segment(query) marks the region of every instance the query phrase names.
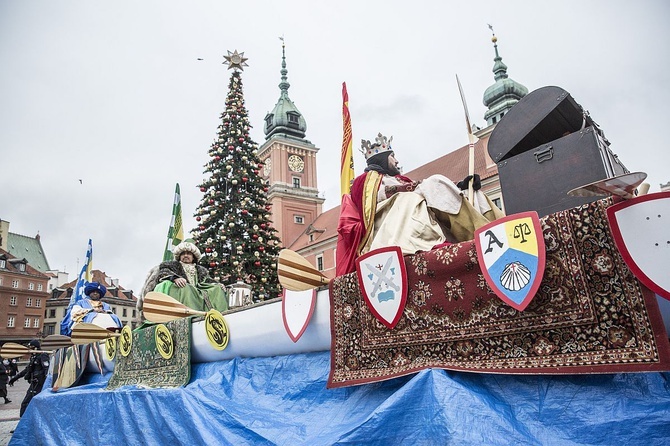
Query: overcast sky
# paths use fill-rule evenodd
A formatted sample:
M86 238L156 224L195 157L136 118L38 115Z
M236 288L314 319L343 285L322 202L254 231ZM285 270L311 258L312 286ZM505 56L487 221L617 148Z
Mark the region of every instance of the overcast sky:
M33 236L39 232L50 266L76 277L89 238L93 239L94 265L138 294L147 271L161 260L169 223L175 183L180 183L186 231L196 226L193 214L202 197L197 187L223 110L230 73L222 62L228 50L244 51L249 66L243 73L244 94L253 129L250 136L260 145L264 142L263 119L279 99L281 36L285 36L290 96L307 121L307 138L318 147L319 187L326 199L324 210L339 205L339 155L341 140L341 82L348 82L355 148L380 131L394 137L394 148L406 172L468 143L455 75L461 79L473 123L485 127L482 93L493 83L493 50L488 23L493 25L509 76L532 90L552 84L567 89L603 129L614 151L631 171L647 171L652 193L669 180L670 152L665 131L669 97L668 1L420 1L197 1L112 1L0 0L0 218L10 222L10 232ZM363 157L355 154L356 173L362 173Z

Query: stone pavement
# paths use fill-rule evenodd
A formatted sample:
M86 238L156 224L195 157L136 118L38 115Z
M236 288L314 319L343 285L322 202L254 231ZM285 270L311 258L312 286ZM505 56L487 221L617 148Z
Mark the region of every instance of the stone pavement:
M14 386L8 386L8 398L13 402L6 404L0 399L0 446L4 446L8 445L12 435L10 431L14 430L18 424L19 418L20 405L24 398L29 385L26 380L22 378L14 382Z

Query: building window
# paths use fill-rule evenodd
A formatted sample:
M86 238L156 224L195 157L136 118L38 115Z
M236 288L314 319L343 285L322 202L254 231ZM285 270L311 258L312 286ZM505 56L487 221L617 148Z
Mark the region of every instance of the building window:
M35 288L34 283L29 283L28 289L30 290L34 290Z
M0 278L0 286L2 286L3 281L1 277Z
M127 310L128 309L124 308L122 310L122 317L127 317Z
M4 259L0 259L0 268L6 268L6 260Z
M314 239L313 234L309 234L309 242L313 242Z
M316 256L317 269L320 271L323 271L324 269L323 256L322 254Z
M45 328L47 332L47 335L51 335L55 334L55 325L48 325L50 326L46 326Z
M12 306L16 306L17 304L17 297L15 296L11 296L10 299L10 305Z
M8 318L7 327L10 328L14 328L15 324L15 317L13 316L9 316Z
M115 314L117 314L117 311L116 307L112 307L112 312Z
M27 316L24 320L24 328L30 328L30 318L28 317Z
M29 296L26 300L26 307L31 307L32 305L32 298L30 297Z
M287 113L288 117L288 121L291 123L299 123L299 115L292 113Z
M298 215L294 215L294 223L299 224L304 224L304 216Z
M43 284L38 284L37 287L37 291L43 291Z
M19 280L12 280L12 288L19 288Z
M65 318L67 314L67 308L64 308L63 311L63 316L61 317Z
M268 128L272 126L273 115L272 114L268 114L265 119L266 125Z
M49 312L49 317L51 318L55 318L56 316L56 309L50 309Z
M493 204L497 207L502 210L501 202L501 198L499 197L491 200Z
M25 272L25 264L23 263L19 263L18 265L17 263L17 268L19 272Z
M40 319L38 318L34 318L33 323L33 328L39 328L40 326Z
M39 308L40 306L41 308L41 299L36 299L35 304L35 306Z
M132 311L132 318L135 318L136 316L136 311L134 308Z
M301 186L301 181L299 177L292 177L293 187L296 188L300 188Z

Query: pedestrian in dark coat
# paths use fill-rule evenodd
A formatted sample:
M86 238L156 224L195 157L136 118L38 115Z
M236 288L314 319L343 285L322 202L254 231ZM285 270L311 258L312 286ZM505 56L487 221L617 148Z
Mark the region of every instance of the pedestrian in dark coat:
M20 416L21 418L33 397L41 391L47 376L49 365L49 355L46 353L32 353L28 366L9 381L9 385L13 385L14 382L24 376L29 383L29 387L20 408ZM30 341L29 346L36 350L40 350L40 342L36 338Z
M4 360L0 356L0 398L4 398L4 405L12 402L6 397L8 396L7 391L7 386L9 379L10 367L10 363L8 360Z

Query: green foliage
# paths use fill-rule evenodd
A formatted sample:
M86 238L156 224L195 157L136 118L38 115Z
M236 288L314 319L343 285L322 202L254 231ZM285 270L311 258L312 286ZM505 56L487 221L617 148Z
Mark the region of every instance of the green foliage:
M249 137L250 124L244 102L240 72L234 71L231 76L225 110L221 115L222 122L218 129L218 136L209 149L210 161L204 165L204 174L209 176L199 186L204 195L195 215L199 225L192 232L197 243L203 254L201 264L210 269L210 275L224 284L231 284L241 280L251 286L254 300L258 301L277 297L281 291L276 271L278 253L281 248L277 232L272 225L267 192L269 186L260 175L261 163L256 154L257 146Z

